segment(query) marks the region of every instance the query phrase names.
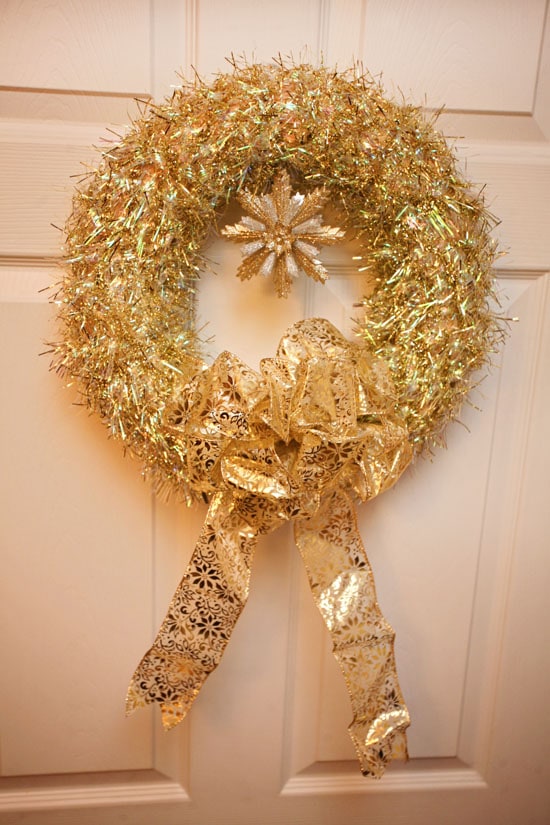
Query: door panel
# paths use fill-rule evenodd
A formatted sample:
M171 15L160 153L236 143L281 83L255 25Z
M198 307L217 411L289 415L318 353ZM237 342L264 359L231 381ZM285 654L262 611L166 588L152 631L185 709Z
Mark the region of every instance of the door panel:
M0 158L4 174L0 202L0 356L3 384L0 411L2 576L0 610L2 665L0 697L0 822L49 823L221 824L358 823L545 825L550 807L545 704L550 682L545 610L549 583L547 486L550 347L548 287L550 264L550 152L547 140L545 2L528 2L518 19L517 3L439 4L435 15L422 0L383 3L352 0L257 6L189 0L128 4L87 3L85 14L65 0L44 6L10 0L1 11ZM184 724L166 735L156 708L124 719L124 693L134 667L155 633L199 535L206 508L154 500L132 459L126 459L98 421L74 406L77 396L48 371L48 357L37 356L53 336L53 312L42 289L54 280L60 234L55 228L69 211L73 180L94 157L89 147L108 134L104 125L137 110L131 96L167 95L177 67L207 75L225 68L223 57L232 51L263 59L303 48L343 68L356 56L419 100L426 91L431 107L447 101L454 110L441 118L447 133L467 135L458 145L461 161L503 223L496 231L508 255L498 263L503 312L513 318L506 346L471 402L448 432L448 449L416 463L390 492L359 508L359 526L374 571L381 608L395 629L398 673L412 716L409 764L394 764L380 783L361 777L348 735L349 700L287 525L259 543L248 603L221 664L206 684ZM217 239L207 250L211 265L199 284L198 323L208 323L211 356L227 347L253 366L273 352L284 329L302 317L324 316L352 335L353 303L364 288L353 267L353 248L333 248L322 253L331 277L326 287L299 280L287 301L278 300L263 279L243 284L234 277L240 249Z

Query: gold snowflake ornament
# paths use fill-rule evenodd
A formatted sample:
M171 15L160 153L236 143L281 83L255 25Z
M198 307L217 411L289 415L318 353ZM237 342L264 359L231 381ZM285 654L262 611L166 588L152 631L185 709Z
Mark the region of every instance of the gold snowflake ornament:
M345 232L337 227L323 226L321 211L328 197L325 188L318 188L304 196L297 192L293 194L288 173L283 170L275 177L270 194L257 196L245 191L237 199L247 213L239 223L222 228L221 234L233 242L244 243L242 252L244 259L237 272L238 277L245 280L258 274L268 277L273 275L278 295L283 298L288 295L293 278L297 277L301 270L317 281L324 282L329 276L318 258L319 251L316 245L333 245L343 239Z

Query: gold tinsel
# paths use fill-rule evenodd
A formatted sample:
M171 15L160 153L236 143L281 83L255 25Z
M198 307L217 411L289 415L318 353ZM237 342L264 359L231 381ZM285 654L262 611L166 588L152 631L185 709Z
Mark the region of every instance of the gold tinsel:
M375 289L364 301L365 315L357 332L389 366L397 391L397 412L404 418L414 453L441 441L444 427L453 418L501 336L501 327L490 308L494 246L489 234L494 223L480 198L458 172L455 160L445 140L416 108L387 100L375 80L357 70L341 73L307 65L277 63L273 65L238 65L208 85L199 81L176 90L168 102L150 106L120 142L105 152L100 165L77 190L67 227L65 280L58 295L64 338L55 345L54 365L62 374L77 381L90 408L98 411L113 433L144 461L145 467L157 483L191 496L185 452L174 432L172 415L180 391L203 366L194 313L196 283L203 263L201 249L225 206L244 189L259 196L267 192L279 170L286 170L293 186L305 195L323 186L331 205L339 209L345 229L362 243L360 266L375 282Z

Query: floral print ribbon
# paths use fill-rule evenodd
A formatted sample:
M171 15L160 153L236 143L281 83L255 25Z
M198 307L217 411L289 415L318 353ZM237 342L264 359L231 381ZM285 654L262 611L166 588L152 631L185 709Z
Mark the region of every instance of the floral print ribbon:
M410 720L397 679L393 645L395 632L384 619L377 602L373 577L357 525L353 499L368 500L393 485L412 458L406 427L396 411L393 387L386 364L360 343L350 343L325 319L310 319L294 324L281 340L275 357L262 360L259 374L227 351L196 375L178 397L173 416L175 432L188 461L189 479L194 490L211 497L203 528L189 564L155 640L134 673L127 695L128 713L148 703L160 703L164 727L170 728L182 721L208 675L217 666L248 597L251 567L257 538L292 519L296 542L306 567L313 596L332 637L333 652L344 674L354 714L349 730L364 774L381 776L389 759L406 756L405 730Z

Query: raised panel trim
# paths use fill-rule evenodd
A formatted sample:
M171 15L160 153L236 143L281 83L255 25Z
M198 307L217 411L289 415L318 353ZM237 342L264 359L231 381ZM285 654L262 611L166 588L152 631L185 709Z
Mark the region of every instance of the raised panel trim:
M194 76L196 70L198 49L197 41L199 18L198 0L185 0L186 37L185 44L185 65L186 75L189 80Z
M4 258L0 257L0 303L23 303L27 304L46 303L53 298L53 285L61 280L62 273L54 258L49 260L29 258Z
M107 137L107 142L114 141L123 136L124 131L131 128L131 123L116 126L116 131L109 129L109 135L104 135L108 127L106 123L56 121L16 119L0 119L0 142L6 143L56 144L91 147ZM494 164L530 164L546 166L550 164L550 142L542 141L508 141L455 139L448 138L460 159L474 159L478 162Z
M317 64L321 61L323 56L329 53L329 48L332 28L330 19L331 15L331 0L319 0L318 19L318 27Z
M148 93L151 61L151 0L124 0L118 3L98 2L83 4L56 0L45 3L35 3L24 0L8 2L4 1L1 8L0 67L4 85L23 90L98 91L110 93L131 92Z
M129 804L140 805L177 802L182 803L191 801L189 795L178 783L167 779L153 771L144 771L145 777L136 780L132 779L118 783L106 782L97 784L96 775L81 776L81 784L75 785L68 783L44 788L43 781L33 787L32 780L11 789L1 790L5 780L0 782L0 812L76 808L100 807Z
M491 708L500 666L499 641L505 615L505 606L513 547L507 545L505 554L501 545L487 540L486 514L482 527L484 537L480 566L489 572L490 585L479 588L479 592L491 596L492 612L486 622L489 628L490 640L478 639L475 653L480 660L469 660L462 715L459 723L457 749L459 759L413 759L405 769L390 769L388 782L397 787L431 787L433 783L470 786L485 784L477 769L484 771L487 766L492 730ZM294 632L295 652L289 672L288 702L290 716L296 721L285 736L284 776L289 779L284 786L284 793L329 793L360 792L363 788L361 777L357 777L355 772L327 774L325 762L316 762L316 724L322 679L322 670L296 673L296 663L301 661L305 637L313 641L312 628L307 633L300 625L305 614L296 612ZM538 292L531 298L533 307L539 307L536 317L523 317L523 328L530 339L524 343L519 358L529 364L534 363L536 344L541 334L548 275L547 270L504 270L500 268L495 271L499 292L503 293L501 311L505 316L509 311L509 305L520 293L533 288ZM530 403L521 410L514 436L509 439L514 458L512 466L521 466L520 456L524 453L530 412ZM526 370L520 382L515 385L515 396L531 398L535 379L535 372ZM521 483L520 477L512 486L505 511L512 522L516 519ZM500 466L495 475L500 484L506 476ZM472 641L476 639L477 625L472 615ZM482 687L473 688L471 682L482 679ZM340 274L344 274L344 267L328 267ZM484 648L492 652L490 656L482 655ZM381 787L388 788L385 777ZM506 533L511 536L514 530L508 529ZM319 622L318 635L322 632Z
M110 140L115 140L123 134L126 127L118 126L109 131L104 124L83 124L40 121L0 120L0 153L10 165L4 184L0 221L3 225L0 256L21 257L23 253L40 257L58 255L61 237L49 225L51 221L61 222L70 209L71 175L85 173L88 164L97 166L100 154L92 151L92 145L107 147ZM455 150L468 175L479 185L487 182L488 204L503 221L497 232L504 248L510 251L504 265L509 269L548 267L549 262L545 247L549 205L546 193L550 172L550 144L540 141L508 144L482 141L456 142ZM518 200L526 204L519 219L515 219Z
M152 72L151 95L158 102L172 94L174 89L180 85L183 76L188 80L193 80L196 49L196 32L198 8L198 0L152 0L151 7L152 22L151 55Z
M105 123L56 121L31 121L22 119L0 120L0 143L9 143L41 145L61 145L80 146L91 148L102 141L106 144L101 147L106 149L108 141L115 142L122 138L123 132L131 127L131 123L116 126L116 131L110 130ZM107 130L109 132L108 136L104 134Z
M523 366L513 390L513 398L505 395L500 384L497 400L493 450L489 476L492 480L486 492L486 511L481 542L475 601L473 607L469 658L464 689L464 704L457 752L463 760L485 771L491 760L495 730L494 726L495 700L498 693L502 665L501 660L514 562L519 552L517 530L523 506L523 483L527 450L531 426L534 394L540 375L537 355L544 332L550 285L550 272L540 271L535 273L507 273L508 279L519 278L530 291L530 309L519 319L518 340L513 351L504 345L500 370L505 371L507 359ZM512 432L498 420L514 402L517 406L517 418Z
M550 165L550 143L539 141L470 141L466 139L455 142L454 149L459 159L463 161L494 165L523 165L527 164L546 167Z
M314 795L389 793L413 791L483 789L488 787L482 776L475 770L465 765L459 759L414 759L403 765L394 764L380 782L361 776L355 765L353 770L347 767L326 771L326 765L319 763L307 769L287 782L281 792L281 796L309 796Z
M547 3L545 14L545 20L542 38L540 55L533 110L534 117L546 138L550 140L550 7Z

